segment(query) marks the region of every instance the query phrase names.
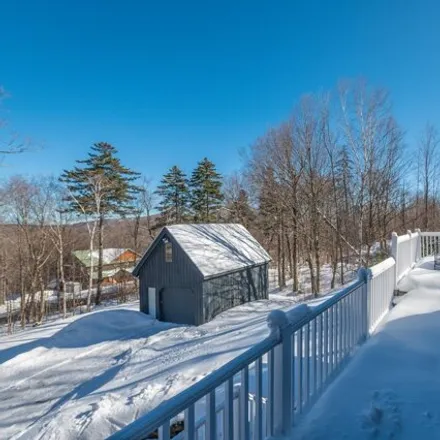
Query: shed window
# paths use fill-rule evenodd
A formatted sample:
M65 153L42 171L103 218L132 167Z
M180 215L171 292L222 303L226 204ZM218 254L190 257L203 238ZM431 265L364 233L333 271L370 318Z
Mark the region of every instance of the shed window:
M166 242L165 245L165 261L168 263L172 262L172 243L170 242Z

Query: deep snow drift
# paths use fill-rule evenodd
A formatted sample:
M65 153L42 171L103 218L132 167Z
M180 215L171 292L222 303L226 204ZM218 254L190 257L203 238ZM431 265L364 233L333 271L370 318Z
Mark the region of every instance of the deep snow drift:
M295 439L400 439L404 440L423 439L440 439L440 272L431 270L432 262L425 260L402 281L399 289L409 291L393 309L378 329L376 334L356 353L346 369L295 429Z

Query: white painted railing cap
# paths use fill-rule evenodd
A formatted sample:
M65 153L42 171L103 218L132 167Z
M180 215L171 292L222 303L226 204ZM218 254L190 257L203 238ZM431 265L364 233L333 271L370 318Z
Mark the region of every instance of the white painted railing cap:
M281 332L290 325L297 323L302 320L310 314L312 310L307 304L300 304L286 312L279 310L274 310L270 312L267 318L267 323L271 333L271 336L278 338L280 338Z
M280 333L282 329L286 328L289 324L286 313L281 310L273 310L268 314L267 319L267 324L270 331L271 336L276 338L280 338Z

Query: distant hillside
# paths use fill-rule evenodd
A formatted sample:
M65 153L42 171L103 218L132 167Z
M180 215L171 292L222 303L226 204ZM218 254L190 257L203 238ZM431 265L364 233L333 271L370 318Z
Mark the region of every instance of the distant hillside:
M104 247L121 247L134 248L134 236L135 220L132 218L121 218L119 219L109 219L105 221L104 236ZM89 246L89 236L86 222L78 222L68 227L67 235L68 237L68 247L72 249L87 249ZM157 232L158 224L157 226L158 215L154 215L150 217L150 232L148 228L148 222L146 217L142 217L140 223L138 241L138 249L133 249L141 253L151 241L151 234L154 238ZM0 245L6 250L15 243L18 226L13 224L0 224Z

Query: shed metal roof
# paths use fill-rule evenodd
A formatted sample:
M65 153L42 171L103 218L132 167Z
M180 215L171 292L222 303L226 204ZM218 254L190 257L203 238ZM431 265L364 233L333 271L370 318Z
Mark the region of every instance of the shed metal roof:
M255 266L269 262L271 259L269 255L259 243L249 232L245 227L239 224L183 224L164 227L162 231L147 251L134 270L134 275L138 275L140 269L151 251L155 246L159 238L164 232L170 234L183 250L205 278L235 271L251 266Z

